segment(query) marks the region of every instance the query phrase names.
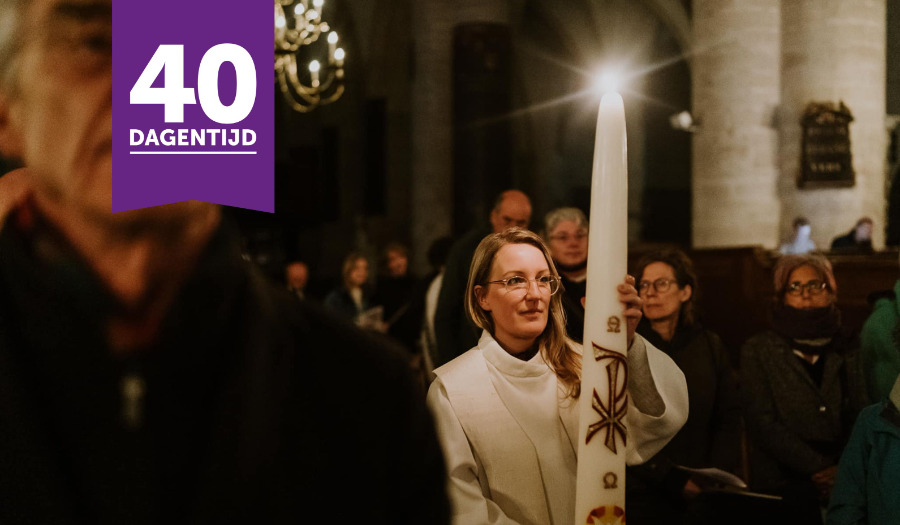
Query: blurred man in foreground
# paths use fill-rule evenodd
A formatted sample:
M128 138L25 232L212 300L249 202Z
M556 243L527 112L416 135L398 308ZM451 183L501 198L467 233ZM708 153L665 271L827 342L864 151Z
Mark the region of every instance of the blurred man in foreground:
M111 213L112 145L112 0L0 0L0 153L22 160L25 170L0 179L0 207L5 217L0 234L0 513L1 523L299 523L336 512L357 514L374 523L445 523L447 512L442 462L430 419L405 363L396 350L271 288L266 279L241 261L238 241L216 205L193 201L117 214Z

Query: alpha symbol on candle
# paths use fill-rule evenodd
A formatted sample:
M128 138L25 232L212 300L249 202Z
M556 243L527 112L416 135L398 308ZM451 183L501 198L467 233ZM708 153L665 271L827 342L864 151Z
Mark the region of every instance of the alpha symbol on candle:
M620 333L621 320L616 316L610 316L608 320L607 327L608 332L616 333Z
M617 489L617 475L612 472L608 472L603 476L604 489Z
M593 436L602 430L605 430L604 444L612 453L617 454L617 444L620 438L623 446L627 443L626 428L624 420L627 410L627 364L625 356L621 353L605 349L593 342L594 356L597 362L609 361L606 366L608 385L607 390L602 397L593 388L592 409L600 415L600 420L588 426L585 444L589 443Z

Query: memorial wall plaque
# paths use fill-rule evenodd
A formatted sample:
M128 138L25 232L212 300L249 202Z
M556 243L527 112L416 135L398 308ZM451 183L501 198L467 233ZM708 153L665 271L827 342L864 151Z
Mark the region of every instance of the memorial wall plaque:
M849 123L853 121L853 115L841 100L836 108L833 102L815 103L808 104L801 121L802 129L802 142L801 167L798 186L802 188L843 187L852 187L855 183L855 174L853 169L849 130Z

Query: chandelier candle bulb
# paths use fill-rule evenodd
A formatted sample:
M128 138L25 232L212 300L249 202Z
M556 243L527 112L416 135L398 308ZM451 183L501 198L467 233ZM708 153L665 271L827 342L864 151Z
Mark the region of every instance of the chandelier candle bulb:
M593 523L595 518L604 523L623 523L625 519L625 482L627 386L627 371L625 358L627 350L627 326L618 297L617 287L624 279L627 272L627 152L624 102L617 92L607 92L602 97L597 120L591 189L589 243L581 394L579 400L579 443L574 524Z
M329 62L332 63L334 62L336 48L336 44L338 41L338 34L333 31L329 33L327 40L329 48Z
M311 76L311 82L313 87L319 87L319 75L320 65L317 60L313 60L309 65L309 69Z

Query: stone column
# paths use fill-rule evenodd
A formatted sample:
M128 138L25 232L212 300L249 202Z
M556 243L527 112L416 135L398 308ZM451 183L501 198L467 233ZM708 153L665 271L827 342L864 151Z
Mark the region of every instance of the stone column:
M412 4L413 41L414 57L412 99L412 133L411 214L411 270L420 273L427 269L427 251L433 240L450 233L452 216L452 116L451 112L452 94L452 33L454 21L454 3L450 0L414 0Z
M464 22L508 22L508 0L413 0L412 5L414 48L412 123L412 185L411 192L412 270L421 272L427 268L427 249L435 239L450 233L453 217L453 137L452 112L452 42L454 25Z
M692 243L695 248L759 245L774 247L777 243L779 208L776 192L778 173L776 157L777 134L772 120L779 100L780 49L779 0L747 0L724 2L720 0L695 0L693 4L694 24L694 56L692 60L693 112L701 127L693 137L693 181Z
M782 108L780 120L781 144L779 192L782 196L781 234L788 237L793 218L801 215L810 219L813 239L818 248L828 250L832 237L848 232L860 216L867 215L875 220L873 240L876 247L883 247L885 220L885 152L887 136L885 132L886 28L886 0L783 0L781 11L783 32L782 39ZM834 102L843 101L853 114L854 120L850 125L851 151L857 183L851 188L801 189L797 186L801 154L801 117L808 102Z

